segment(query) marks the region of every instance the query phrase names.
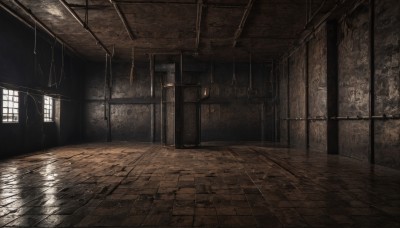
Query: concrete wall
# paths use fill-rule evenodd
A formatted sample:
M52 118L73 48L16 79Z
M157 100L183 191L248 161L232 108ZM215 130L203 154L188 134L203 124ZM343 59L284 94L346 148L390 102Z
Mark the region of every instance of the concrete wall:
M301 47L289 58L289 81L290 93L289 97L290 111L290 117L299 118L305 118L306 112L306 107L305 105L306 101L305 92L306 88L305 79L305 56L306 52L305 47ZM290 143L294 146L300 148L306 148L306 121L290 121Z
M280 104L281 118L304 118L307 98L309 103L308 112L308 118L325 117L327 113L328 88L333 89L337 86L338 94L336 98L338 111L338 116L368 116L370 107L370 60L369 43L370 9L368 3L365 3L336 19L338 27L337 32L337 85L327 85L327 62L329 53L327 53L327 31L325 23L320 27L313 36L299 47L290 56L281 62L281 69L289 69L280 73ZM400 79L399 68L400 56L399 41L400 21L398 12L400 5L398 1L391 0L389 1L376 1L375 14L374 35L375 55L374 108L375 115L400 115ZM338 154L369 162L373 158L377 164L393 167L400 168L400 120L374 120L374 155L371 159L370 138L370 120L338 120ZM327 131L327 124L326 120L317 121L309 119L309 149L318 151L327 152L327 139L331 133ZM291 147L305 148L307 138L304 134L305 121L290 120L290 139L284 138L288 133L285 124L281 124L281 143L290 143ZM307 85L303 85L308 76L308 97L305 97ZM287 78L289 78L289 92L287 92ZM283 104L288 104L287 95L289 93L289 108ZM308 63L308 72L303 67ZM286 115L288 108L290 114ZM308 50L308 56L304 54Z
M322 26L315 34L315 36L308 43L308 69L309 105L309 117L314 118L327 116L327 78L323 76L327 75L327 64L326 27ZM327 145L327 128L326 121L314 120L309 121L309 148L318 151L326 151Z
M380 115L384 114L389 115L400 115L400 13L400 2L396 0L387 0L385 1L376 1L375 16L375 90L375 114ZM400 167L400 120L381 121L375 120L375 163L386 165L393 167Z
M36 57L33 53L34 47L34 30L21 23L5 12L0 10L0 26L2 30L0 37L0 87L19 91L19 123L0 123L0 157L9 156L79 141L80 135L79 131L80 125L80 87L78 82L81 78L81 65L66 49L64 53L64 73L61 79L61 47L60 43L55 43L55 68L54 81L57 81L57 86L48 87L50 65L51 61L51 48L55 40L38 31ZM53 97L62 98L61 100L57 100L56 121L51 123L43 123L43 94L52 94Z
M261 129L264 129L264 139L268 141L274 141L274 117L273 102L267 102L273 99L274 84L271 74L271 69L265 64L253 64L253 92L248 93L249 81L249 63L239 63L236 67L237 84L232 86L232 76L233 70L232 63L214 63L214 83L210 82L211 64L191 60L184 62L183 84L199 84L204 88L210 88L210 98L201 103L201 141L222 141L243 140L260 141L263 134ZM129 77L130 63L113 63L113 72L112 100L120 99L120 103L111 103L111 131L113 140L146 141L151 141L151 106L153 102L150 98L150 71L148 63L138 63L137 72L132 88L129 84ZM85 138L90 141L101 141L106 139L107 126L104 117L104 63L92 63L87 66L86 71L85 96L86 102L84 115L85 123ZM160 141L160 84L161 78L167 73L157 72L155 76L155 100L156 104L155 121L155 141ZM163 64L168 62L156 61L156 64ZM127 104L134 99L136 103Z

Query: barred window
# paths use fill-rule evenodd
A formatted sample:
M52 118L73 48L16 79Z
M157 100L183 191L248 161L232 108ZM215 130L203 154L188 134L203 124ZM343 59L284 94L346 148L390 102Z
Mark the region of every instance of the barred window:
M3 94L2 99L3 97L2 104L2 119L3 123L18 123L19 121L19 95L18 91L3 89Z
M53 98L48 96L44 96L44 109L43 113L44 115L44 122L53 122L54 120L54 105Z

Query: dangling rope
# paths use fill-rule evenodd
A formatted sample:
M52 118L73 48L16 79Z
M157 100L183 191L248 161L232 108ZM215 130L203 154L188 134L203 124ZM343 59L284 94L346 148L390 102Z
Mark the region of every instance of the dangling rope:
M33 52L35 56L37 54L36 49L37 51L37 24L35 21L34 34L34 48Z
M132 47L132 57L131 55L132 60L131 64L130 77L130 86L134 85L133 84L134 76L135 76L134 67L135 69L134 63L134 59L135 55L134 51L134 47Z
M232 70L233 70L232 79L231 85L234 86L236 86L237 82L236 75L236 68L235 59L233 59Z
M37 25L35 21L34 34L34 48L33 52L34 56L34 75L36 79L37 77L37 70L38 72L37 65L38 65L37 62Z
M61 67L60 78L58 86L59 85L60 87L63 78L64 76L64 44L62 44L61 53Z
M54 85L53 82L53 78L55 74L54 56L54 51L55 43L51 46L51 54L52 54L49 73L48 87L52 87ZM57 85L57 82L55 82L55 85Z

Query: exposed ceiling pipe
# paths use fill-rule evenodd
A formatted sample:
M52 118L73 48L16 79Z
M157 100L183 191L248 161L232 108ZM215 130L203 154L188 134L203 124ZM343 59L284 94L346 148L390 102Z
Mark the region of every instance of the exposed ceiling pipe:
M325 5L327 1L328 0L324 0L318 8L314 13L310 12L310 16L308 17L307 22L305 26L305 28L307 28L312 20L313 20L318 13L320 13L320 12L323 8Z
M60 43L67 47L70 51L76 55L76 56L81 57L81 56L77 51L67 44L60 38L56 35L44 24L32 13L30 9L27 8L21 3L17 0L11 1L26 14L38 25L48 34ZM20 21L29 27L33 29L35 28L31 25L31 24L14 12L7 6L2 2L0 0L0 7L2 8Z
M202 0L198 0L197 8L197 12L196 27L196 50L198 50L200 42L201 27L202 15L202 11L203 5Z
M76 20L96 41L110 57L111 55L111 53L98 37L95 35L89 27L85 26L85 24L81 19L76 13L75 11L71 9L71 8L65 0L59 0L59 1L64 7Z
M247 19L249 15L253 5L254 1L255 0L249 0L249 1L246 7L243 15L238 28L235 33L233 44L233 47L236 47L237 41L241 35L242 32Z
M134 40L135 38L132 31L129 26L127 20L125 16L122 12L116 1L112 0L110 0L110 2L113 6L118 15L124 26L131 40Z

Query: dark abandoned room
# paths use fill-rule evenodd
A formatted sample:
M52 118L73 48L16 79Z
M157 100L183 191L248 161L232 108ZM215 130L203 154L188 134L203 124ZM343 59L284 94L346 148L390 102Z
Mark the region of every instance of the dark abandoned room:
M394 0L40 0L0 0L0 111L0 227L310 227L400 227L400 1Z

